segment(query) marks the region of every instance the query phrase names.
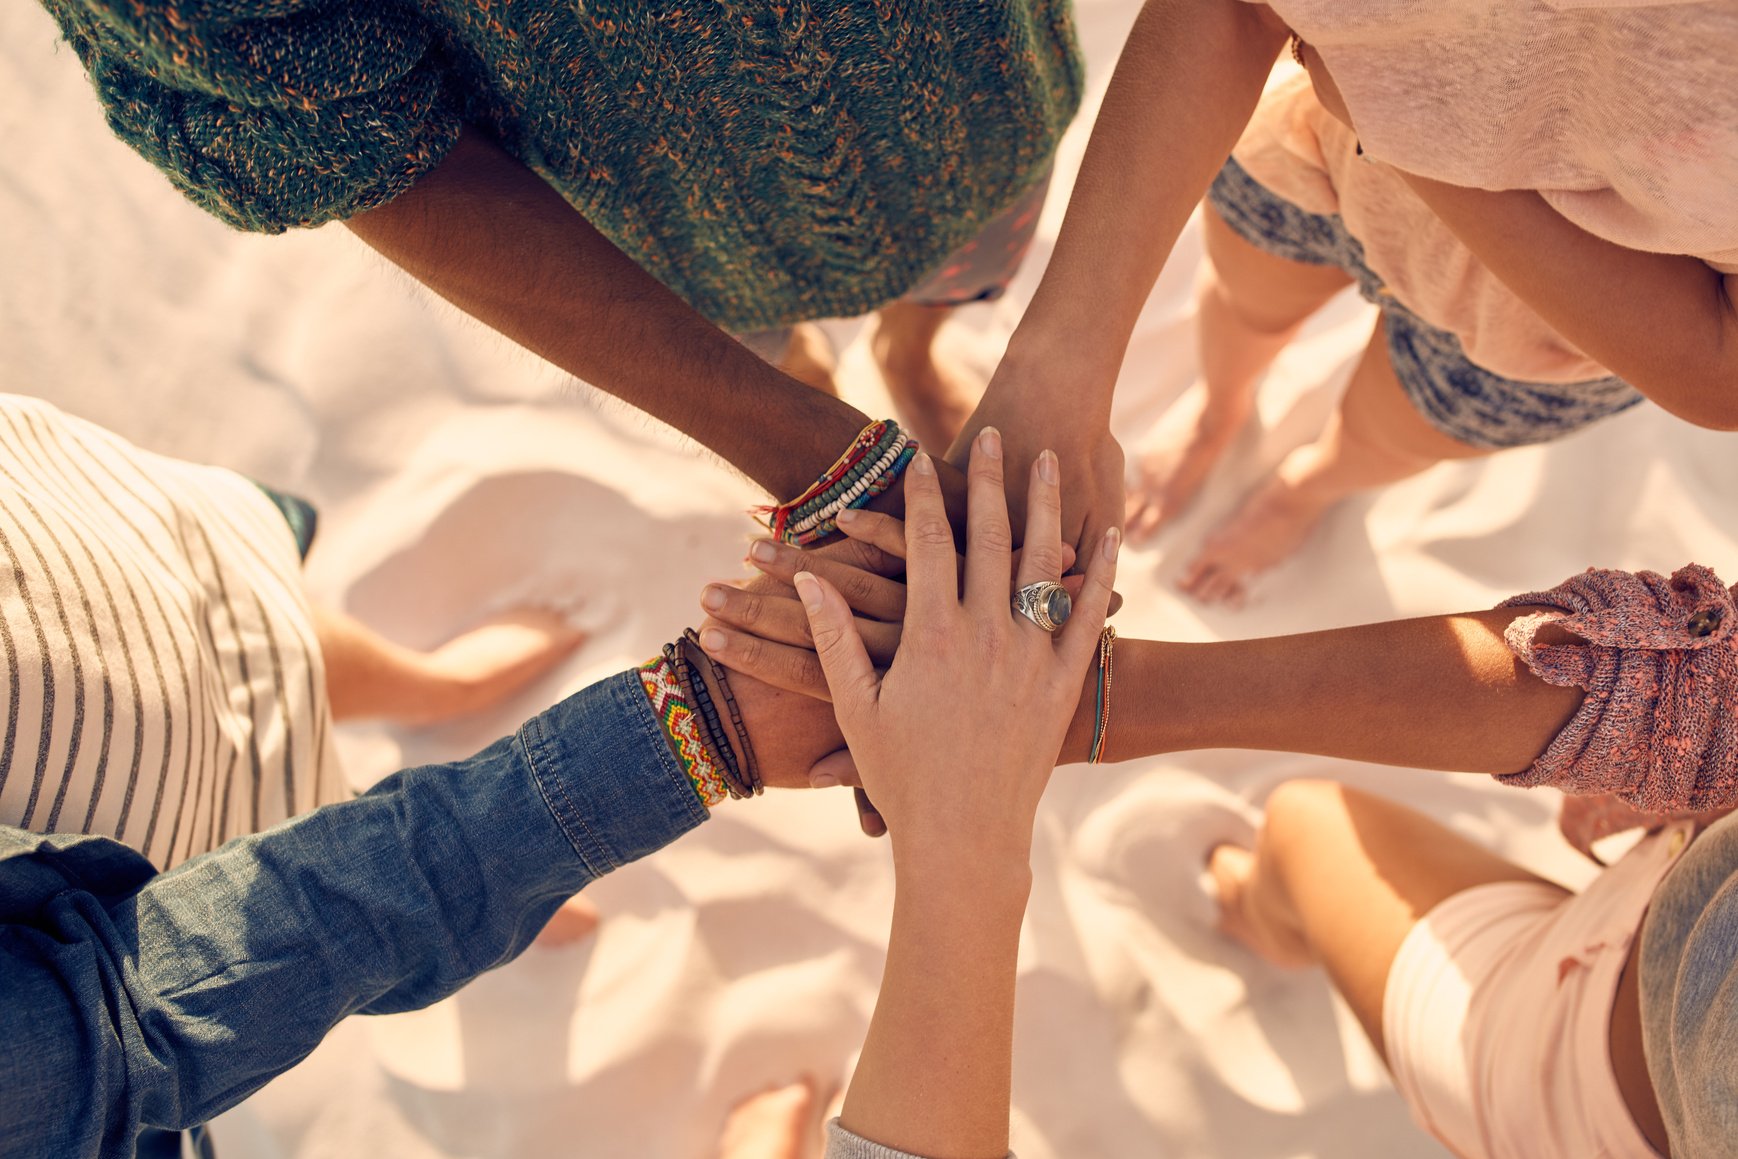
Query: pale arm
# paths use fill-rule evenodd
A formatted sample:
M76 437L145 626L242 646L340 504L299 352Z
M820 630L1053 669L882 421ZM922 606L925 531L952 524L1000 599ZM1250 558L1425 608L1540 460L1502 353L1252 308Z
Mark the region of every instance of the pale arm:
M1693 257L1634 251L1593 236L1558 213L1535 191L1478 191L1404 174L1416 192L1483 263L1566 339L1671 413L1699 426L1738 431L1738 315L1733 299L1738 280Z

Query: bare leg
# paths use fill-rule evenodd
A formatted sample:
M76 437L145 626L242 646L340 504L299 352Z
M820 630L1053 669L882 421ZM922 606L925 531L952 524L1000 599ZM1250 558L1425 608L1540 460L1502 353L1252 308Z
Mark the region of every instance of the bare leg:
M1383 325L1380 320L1335 414L1318 440L1293 450L1209 539L1183 575L1178 586L1203 602L1238 604L1245 599L1251 579L1293 554L1331 506L1358 492L1386 485L1419 473L1441 461L1475 457L1488 453L1449 437L1428 424L1402 392L1389 358Z
M984 386L958 367L937 361L934 345L939 330L953 312L950 308L895 302L879 310L879 324L873 339L873 351L895 405L913 435L925 446L940 452L950 446L971 415Z
M1137 481L1130 491L1127 514L1129 539L1137 544L1157 533L1192 501L1208 473L1252 415L1256 387L1262 375L1307 319L1352 281L1337 267L1299 263L1274 256L1244 241L1209 204L1203 208L1203 229L1207 259L1197 297L1198 341L1201 377L1159 420L1137 460Z
M389 641L355 619L331 609L316 607L313 614L327 670L328 691L335 719L374 717L412 725L437 722L494 705L552 669L582 644L586 636L553 611L524 609L496 616L430 652L419 652Z
M1382 1025L1383 1005L1389 971L1404 938L1430 909L1452 895L1484 883L1544 881L1402 805L1329 781L1296 780L1282 785L1272 793L1254 854L1223 845L1212 853L1212 869L1220 890L1223 930L1279 965L1321 964L1386 1062Z
M837 397L838 391L835 379L837 361L826 334L815 323L800 323L791 327L789 343L779 363L779 369L789 376L826 394Z
M805 1078L787 1086L763 1092L740 1103L726 1122L719 1146L719 1159L814 1159L820 1152L815 1120L817 1094L812 1080Z
M1418 919L1455 893L1495 881L1544 881L1403 805L1326 780L1292 780L1274 789L1253 855L1226 845L1213 852L1213 875L1219 884L1225 931L1279 964L1321 963L1385 1061L1382 1039L1382 1001L1395 955Z

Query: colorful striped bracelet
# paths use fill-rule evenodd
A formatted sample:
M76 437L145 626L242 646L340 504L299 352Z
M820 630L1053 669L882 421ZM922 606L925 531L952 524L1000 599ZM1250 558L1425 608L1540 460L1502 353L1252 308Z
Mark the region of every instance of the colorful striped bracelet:
M709 809L729 797L728 788L707 745L700 736L699 724L692 707L685 698L674 668L667 656L661 654L641 665L638 670L640 681L667 742L685 771L702 803Z
M865 427L846 450L807 490L786 503L755 509L755 514L765 516L772 536L794 546L806 546L834 533L839 512L864 505L886 491L900 476L918 449L918 443L903 432L893 420L884 420Z
M1097 764L1102 761L1110 716L1113 669L1113 648L1117 635L1115 627L1107 625L1101 635L1098 652L1094 730L1087 763Z

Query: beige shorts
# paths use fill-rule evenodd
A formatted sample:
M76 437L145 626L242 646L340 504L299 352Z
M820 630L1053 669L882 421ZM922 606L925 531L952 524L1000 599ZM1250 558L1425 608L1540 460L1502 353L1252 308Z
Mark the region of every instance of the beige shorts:
M1496 883L1460 892L1436 906L1411 930L1394 959L1385 990L1383 1034L1394 1080L1420 1125L1464 1159L1656 1159L1656 1154L1634 1123L1615 1081L1609 1050L1609 1024L1620 975L1652 894L1694 830L1681 822L1645 839L1578 896L1541 883Z

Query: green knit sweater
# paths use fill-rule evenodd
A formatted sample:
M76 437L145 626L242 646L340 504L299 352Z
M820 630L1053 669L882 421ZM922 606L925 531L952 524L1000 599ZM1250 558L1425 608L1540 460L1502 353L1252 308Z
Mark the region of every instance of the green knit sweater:
M1042 175L1078 102L1082 73L1067 0L563 0L44 0L88 70L114 130L200 205L238 228L271 232L340 219L391 200L441 160L466 122L482 126L554 186L613 242L718 324L741 330L864 312L901 295Z

